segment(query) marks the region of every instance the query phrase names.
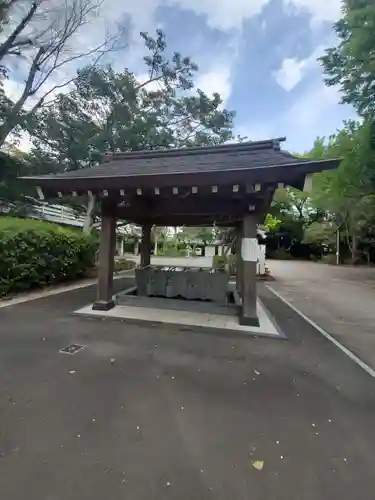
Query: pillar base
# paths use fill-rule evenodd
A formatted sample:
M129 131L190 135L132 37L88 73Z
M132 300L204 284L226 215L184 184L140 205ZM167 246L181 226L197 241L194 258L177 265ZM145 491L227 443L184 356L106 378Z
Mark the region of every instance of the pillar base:
M92 310L103 311L107 311L115 307L115 302L112 298L111 300L105 301L103 300L95 301L92 307Z
M251 317L241 314L239 318L239 323L240 325L249 326L253 326L258 327L260 326L259 319L257 316L253 316Z

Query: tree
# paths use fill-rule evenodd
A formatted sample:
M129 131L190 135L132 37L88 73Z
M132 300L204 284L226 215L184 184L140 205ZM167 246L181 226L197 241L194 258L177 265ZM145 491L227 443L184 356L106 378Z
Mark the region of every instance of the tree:
M177 234L177 238L184 243L194 242L196 246L196 244L200 242L205 245L211 244L214 240L214 234L213 227L183 227L181 231Z
M144 59L147 77L138 79L129 68L117 73L111 66L101 67L85 67L79 71L72 92L59 95L52 105L41 109L29 118L28 125L35 147L64 168L73 170L96 165L104 152L128 151L202 145L218 144L234 138L232 132L234 113L221 108L222 101L219 95L208 96L198 88L194 93L194 77L199 67L189 58L177 53L168 56L166 40L162 31L158 30L155 39L145 33L141 34L149 53Z
M275 193L273 201L273 205L277 212L288 214L292 213L295 217L303 223L309 216L310 210L310 194L291 187L286 188L278 189Z
M340 85L342 93L342 102L352 104L360 115L375 117L375 111L375 4L366 0L343 0L343 16L333 27L339 40L338 46L326 50L326 54L320 59L323 65L327 77L325 81L328 86Z
M20 19L11 27L11 31L5 39L0 45L0 62L7 56L16 56L21 57L23 48L27 48L32 46L33 42L31 34L28 36L21 36L23 35L31 20L32 20L41 4L41 0L35 0L35 1L28 3L26 12L22 14ZM1 17L2 25L9 23L9 14L13 7L14 8L19 1L13 0L4 3L1 12Z
M97 15L101 5L101 0L66 0L62 3L45 0L26 0L26 12L19 11L14 13L7 27L6 39L0 44L0 62L5 69L5 77L10 77L9 69L12 58L18 58L22 61L25 72L25 82L19 98L14 102L5 96L3 91L0 95L1 100L0 131L0 146L2 146L10 133L19 130L27 118L46 103L60 89L70 84L75 78L69 77L61 78L61 69L69 75L69 66L74 62L81 59L90 60L90 64L95 66L98 61L105 53L118 47L120 38L117 34L113 36L109 36L101 43L86 50L75 50L79 46L78 39L85 25ZM8 0L9 12L18 7L18 2ZM52 84L53 77L58 77L59 83Z
M372 146L372 125L368 122L347 121L340 132L329 139L327 146L330 155L343 158L338 170L325 172L316 175L314 179L312 198L314 205L325 211L326 215L326 221L333 221L340 230L349 248L352 262L356 260L366 234L375 222L375 196L374 192L375 180L375 153Z
M19 176L36 175L41 175L54 172L56 168L56 164L43 161L36 153L30 154L14 149L9 152L0 152L0 198L2 205L7 207L6 213L10 212L19 216L29 216L34 213L35 201L33 198L35 195L35 190L26 183L21 182L18 178Z
M304 243L325 246L332 250L336 250L336 236L337 230L336 226L333 222L329 221L322 222L313 222L310 226L306 228L304 235Z
M267 232L274 232L278 230L278 229L282 224L282 220L279 219L275 217L271 214L267 214L265 218L264 225L263 223L262 228Z
M51 106L37 113L34 120L30 120L30 131L34 136L35 145L47 151L71 170L97 164L104 152L165 148L198 145L218 144L233 138L232 130L234 113L220 108L222 102L218 93L210 97L199 90L193 95L194 77L198 69L195 63L175 52L170 60L166 54L166 41L163 32L157 31L157 38L153 39L146 34L141 34L151 54L145 57L145 61L148 77L141 82L129 68L121 72L115 72L111 66L94 68L90 67L80 70L74 86L74 90L67 94L61 94Z

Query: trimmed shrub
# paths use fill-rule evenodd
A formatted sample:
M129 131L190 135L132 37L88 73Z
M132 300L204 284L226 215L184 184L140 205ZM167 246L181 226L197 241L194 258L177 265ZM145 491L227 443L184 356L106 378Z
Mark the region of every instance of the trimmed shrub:
M234 254L229 254L227 257L227 262L229 274L232 276L236 275L236 255Z
M212 259L212 268L216 270L225 270L226 264L227 266L227 257L222 255L214 255Z
M157 251L157 256L170 257L185 257L186 255L186 250L182 249L176 249L175 247L169 248L167 247Z
M95 254L97 250L97 238L93 236L88 236L79 231L67 229L48 222L7 217L0 217L0 295L21 291L36 287L68 280L84 277L90 269L94 266Z
M337 258L335 254L326 254L328 255L324 255L320 261L322 263L332 265L336 265L337 263Z
M285 248L281 247L281 248L275 250L271 250L267 251L266 257L270 259L285 260L291 260L293 259L292 255L288 252L287 252Z
M124 271L128 270L135 269L136 265L136 263L135 261L124 258L120 258L115 261L115 265L114 268L115 272Z

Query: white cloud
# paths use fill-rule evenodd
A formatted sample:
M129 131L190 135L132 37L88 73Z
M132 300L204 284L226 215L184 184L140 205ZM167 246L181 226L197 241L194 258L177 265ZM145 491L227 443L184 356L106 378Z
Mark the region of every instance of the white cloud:
M137 2L123 2L123 0L105 0L103 12L109 20L116 21L125 13L130 15L136 32L142 30L154 29L153 19L157 8L161 6L176 6L182 9L190 10L194 12L198 15L206 16L208 25L213 28L228 31L235 29L240 29L244 20L249 19L261 13L262 9L272 0L223 0L219 3L215 0L140 0Z
M242 137L246 137L247 140L256 141L262 140L271 139L276 137L273 131L272 124L269 122L265 123L257 123L256 125L250 124L249 126L243 125L236 127L235 128L234 132Z
M309 13L312 17L312 23L318 23L326 21L333 22L340 18L342 2L342 0L284 0L284 5L288 7L292 6L296 8Z
M231 91L231 71L230 67L226 66L217 66L204 73L200 73L196 81L196 87L200 89L210 96L215 92L219 93L223 101L223 105L225 105L225 102L229 99Z
M280 125L285 130L294 150L301 151L308 150L312 145L317 136L328 136L342 128L343 121L357 116L351 106L340 104L340 93L338 87L327 87L322 80L316 80L304 94L300 96L288 110L282 118Z
M7 80L3 80L2 84L5 94L13 101L15 101L19 99L23 90L24 84L15 81L11 79Z
M342 128L344 120L357 117L351 106L339 104L340 100L339 88L325 86L322 80L316 79L305 92L298 97L285 113L274 116L273 122L264 122L260 121L241 124L235 131L254 140L286 136L288 141L282 147L292 152L301 152L308 151L312 146L317 136L323 136L327 137Z
M285 58L282 62L280 67L273 75L278 84L288 92L292 90L302 79L308 72L318 67L318 57L322 55L324 51L324 46L318 46L308 58L299 60L296 58Z
M288 92L294 88L298 84L302 78L303 70L303 61L299 61L294 58L287 58L282 61L280 69L273 74L278 84Z
M166 0L170 5L177 4L183 8L192 10L198 14L202 14L207 16L207 21L209 26L220 29L224 31L236 28L240 28L242 23L245 19L249 19L261 13L264 6L268 4L270 0L222 0L220 3L215 0Z
M208 26L215 28L225 31L236 29L240 29L244 20L252 18L261 13L264 7L269 4L273 0L221 0L221 3L216 0L140 0L136 2L127 3L125 8L123 0L105 0L105 10L112 19L116 20L120 18L122 13L129 13L132 17L133 22L136 28L147 29L152 25L152 19L158 6L177 6L183 9L191 10L197 14L206 16ZM283 0L285 6L293 7L309 13L312 17L312 22L333 21L337 20L340 16L340 11L342 0Z
M298 129L301 133L313 130L319 130L323 120L332 109L336 108L340 101L340 96L337 88L333 87L328 87L319 82L319 84L314 85L296 101L290 108L285 116L285 122L291 129Z

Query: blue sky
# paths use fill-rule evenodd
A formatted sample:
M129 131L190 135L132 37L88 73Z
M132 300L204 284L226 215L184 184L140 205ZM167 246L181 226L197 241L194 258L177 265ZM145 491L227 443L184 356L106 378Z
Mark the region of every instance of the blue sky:
M224 106L237 112L235 123L236 132L255 140L287 135L286 147L291 151L300 152L310 149L316 136L327 136L341 127L343 120L356 116L350 107L339 104L340 96L338 90L324 86L322 70L316 60L325 48L336 43L331 25L340 15L340 0L219 0L139 0L133 3L122 0L104 0L103 16L98 22L114 23L127 16L131 23L131 44L126 53L119 54L115 62L118 69L127 66L140 76L144 70L141 60L142 47L138 31L154 32L160 26L166 34L170 49L192 57L199 63L200 69L196 84L208 93L219 92L224 99ZM89 27L84 40L95 43L101 32L97 24Z
M326 47L335 43L331 24L340 16L340 0L222 0L218 2L214 0L139 0L139 10L149 14L145 16L136 9L131 10L135 36L139 28L152 30L159 25L165 31L171 48L192 56L200 65L200 75L196 84L208 92L218 91L225 99L225 106L236 111L236 131L253 139L262 139L270 137L287 136L287 147L291 150L300 152L310 148L316 136L333 134L342 124L343 120L355 116L351 107L339 104L340 97L337 89L328 88L324 85L322 71L316 60Z

